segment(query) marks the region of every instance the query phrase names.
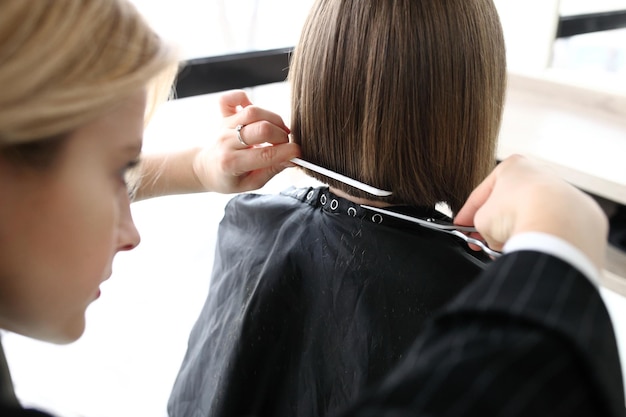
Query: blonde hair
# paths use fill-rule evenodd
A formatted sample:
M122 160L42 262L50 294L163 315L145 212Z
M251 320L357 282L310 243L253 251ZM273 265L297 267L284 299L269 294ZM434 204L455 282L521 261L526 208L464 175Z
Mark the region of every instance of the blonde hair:
M163 42L143 19L133 5L124 0L1 0L0 5L0 123L0 147L23 144L63 135L90 121L124 98L143 87L149 87L149 107L163 96L162 90L169 90L176 72L178 59L177 51Z
M495 165L495 147L499 129L505 91L506 69L504 40L496 8L491 0L317 0L308 17L292 58L289 75L292 88L291 130L295 142L301 145L303 158L382 189L394 191L390 198L377 198L315 173L309 174L354 196L382 200L390 203L429 206L445 201L455 212L459 209L471 191Z

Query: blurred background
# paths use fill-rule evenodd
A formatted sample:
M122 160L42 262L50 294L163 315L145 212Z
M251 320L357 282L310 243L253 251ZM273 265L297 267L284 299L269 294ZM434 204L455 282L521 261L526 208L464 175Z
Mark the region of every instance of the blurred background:
M87 330L82 339L72 345L58 346L33 341L13 334L4 334L3 341L18 395L23 402L53 411L60 416L114 417L166 416L165 407L171 387L186 347L187 336L204 301L208 289L216 232L225 204L232 196L203 194L159 198L133 204L133 214L142 237L142 244L132 253L120 253L115 261L113 277L102 285L102 297L88 309ZM626 12L626 0L496 0L505 31L510 71L620 93L626 89L626 22L621 27L562 36L563 22L582 16L591 16L586 23L592 25L601 16L623 16ZM132 0L163 36L178 44L185 59L189 60L289 47L295 44L311 0ZM146 132L144 150L149 153L205 144L214 139L221 126L214 92L168 102L159 109ZM289 125L289 92L286 83L278 82L247 89L253 103L279 113ZM626 303L617 285L601 289L612 313L626 321ZM270 182L261 192L276 192L302 178L288 170ZM626 267L618 256L614 272L620 280L619 269ZM620 343L626 333L618 324ZM614 209L616 202L609 199L605 202Z

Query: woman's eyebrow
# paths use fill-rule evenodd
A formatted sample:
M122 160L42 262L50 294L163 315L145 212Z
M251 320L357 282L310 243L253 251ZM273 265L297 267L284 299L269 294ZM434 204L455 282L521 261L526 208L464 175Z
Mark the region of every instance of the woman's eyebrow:
M124 145L121 150L126 153L132 153L136 154L141 153L143 141L140 137L140 139L133 143Z

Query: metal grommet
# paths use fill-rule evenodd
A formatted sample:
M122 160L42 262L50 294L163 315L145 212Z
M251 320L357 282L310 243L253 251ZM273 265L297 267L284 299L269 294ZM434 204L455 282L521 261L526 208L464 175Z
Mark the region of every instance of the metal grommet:
M313 190L312 190L308 192L306 196L306 199L309 200L312 198L314 193Z
M331 202L330 206L331 210L336 210L338 206L338 201L335 199L334 198Z
M327 199L326 195L322 194L321 198L320 196L320 201L323 206L325 206L327 201Z
M347 211L348 215L350 215L352 217L356 217L357 211L354 207L349 207Z
M373 222L378 224L382 223L383 219L383 217L379 214L377 213L372 216L372 220Z

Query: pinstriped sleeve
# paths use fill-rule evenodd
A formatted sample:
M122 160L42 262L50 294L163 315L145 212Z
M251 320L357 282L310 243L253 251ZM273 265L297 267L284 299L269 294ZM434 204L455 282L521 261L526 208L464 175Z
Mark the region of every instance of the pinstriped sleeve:
M554 256L530 251L518 251L504 256L484 271L480 279L465 290L425 328L403 363L391 373L381 386L372 388L371 393L341 415L381 416L624 416L624 399L621 371L614 333L608 314L595 286L576 269Z
M550 234L534 232L529 232L516 235L507 241L503 249L505 253L517 251L533 251L540 252L552 255L570 264L581 272L597 286L600 281L599 272L597 268L584 253L566 241Z

